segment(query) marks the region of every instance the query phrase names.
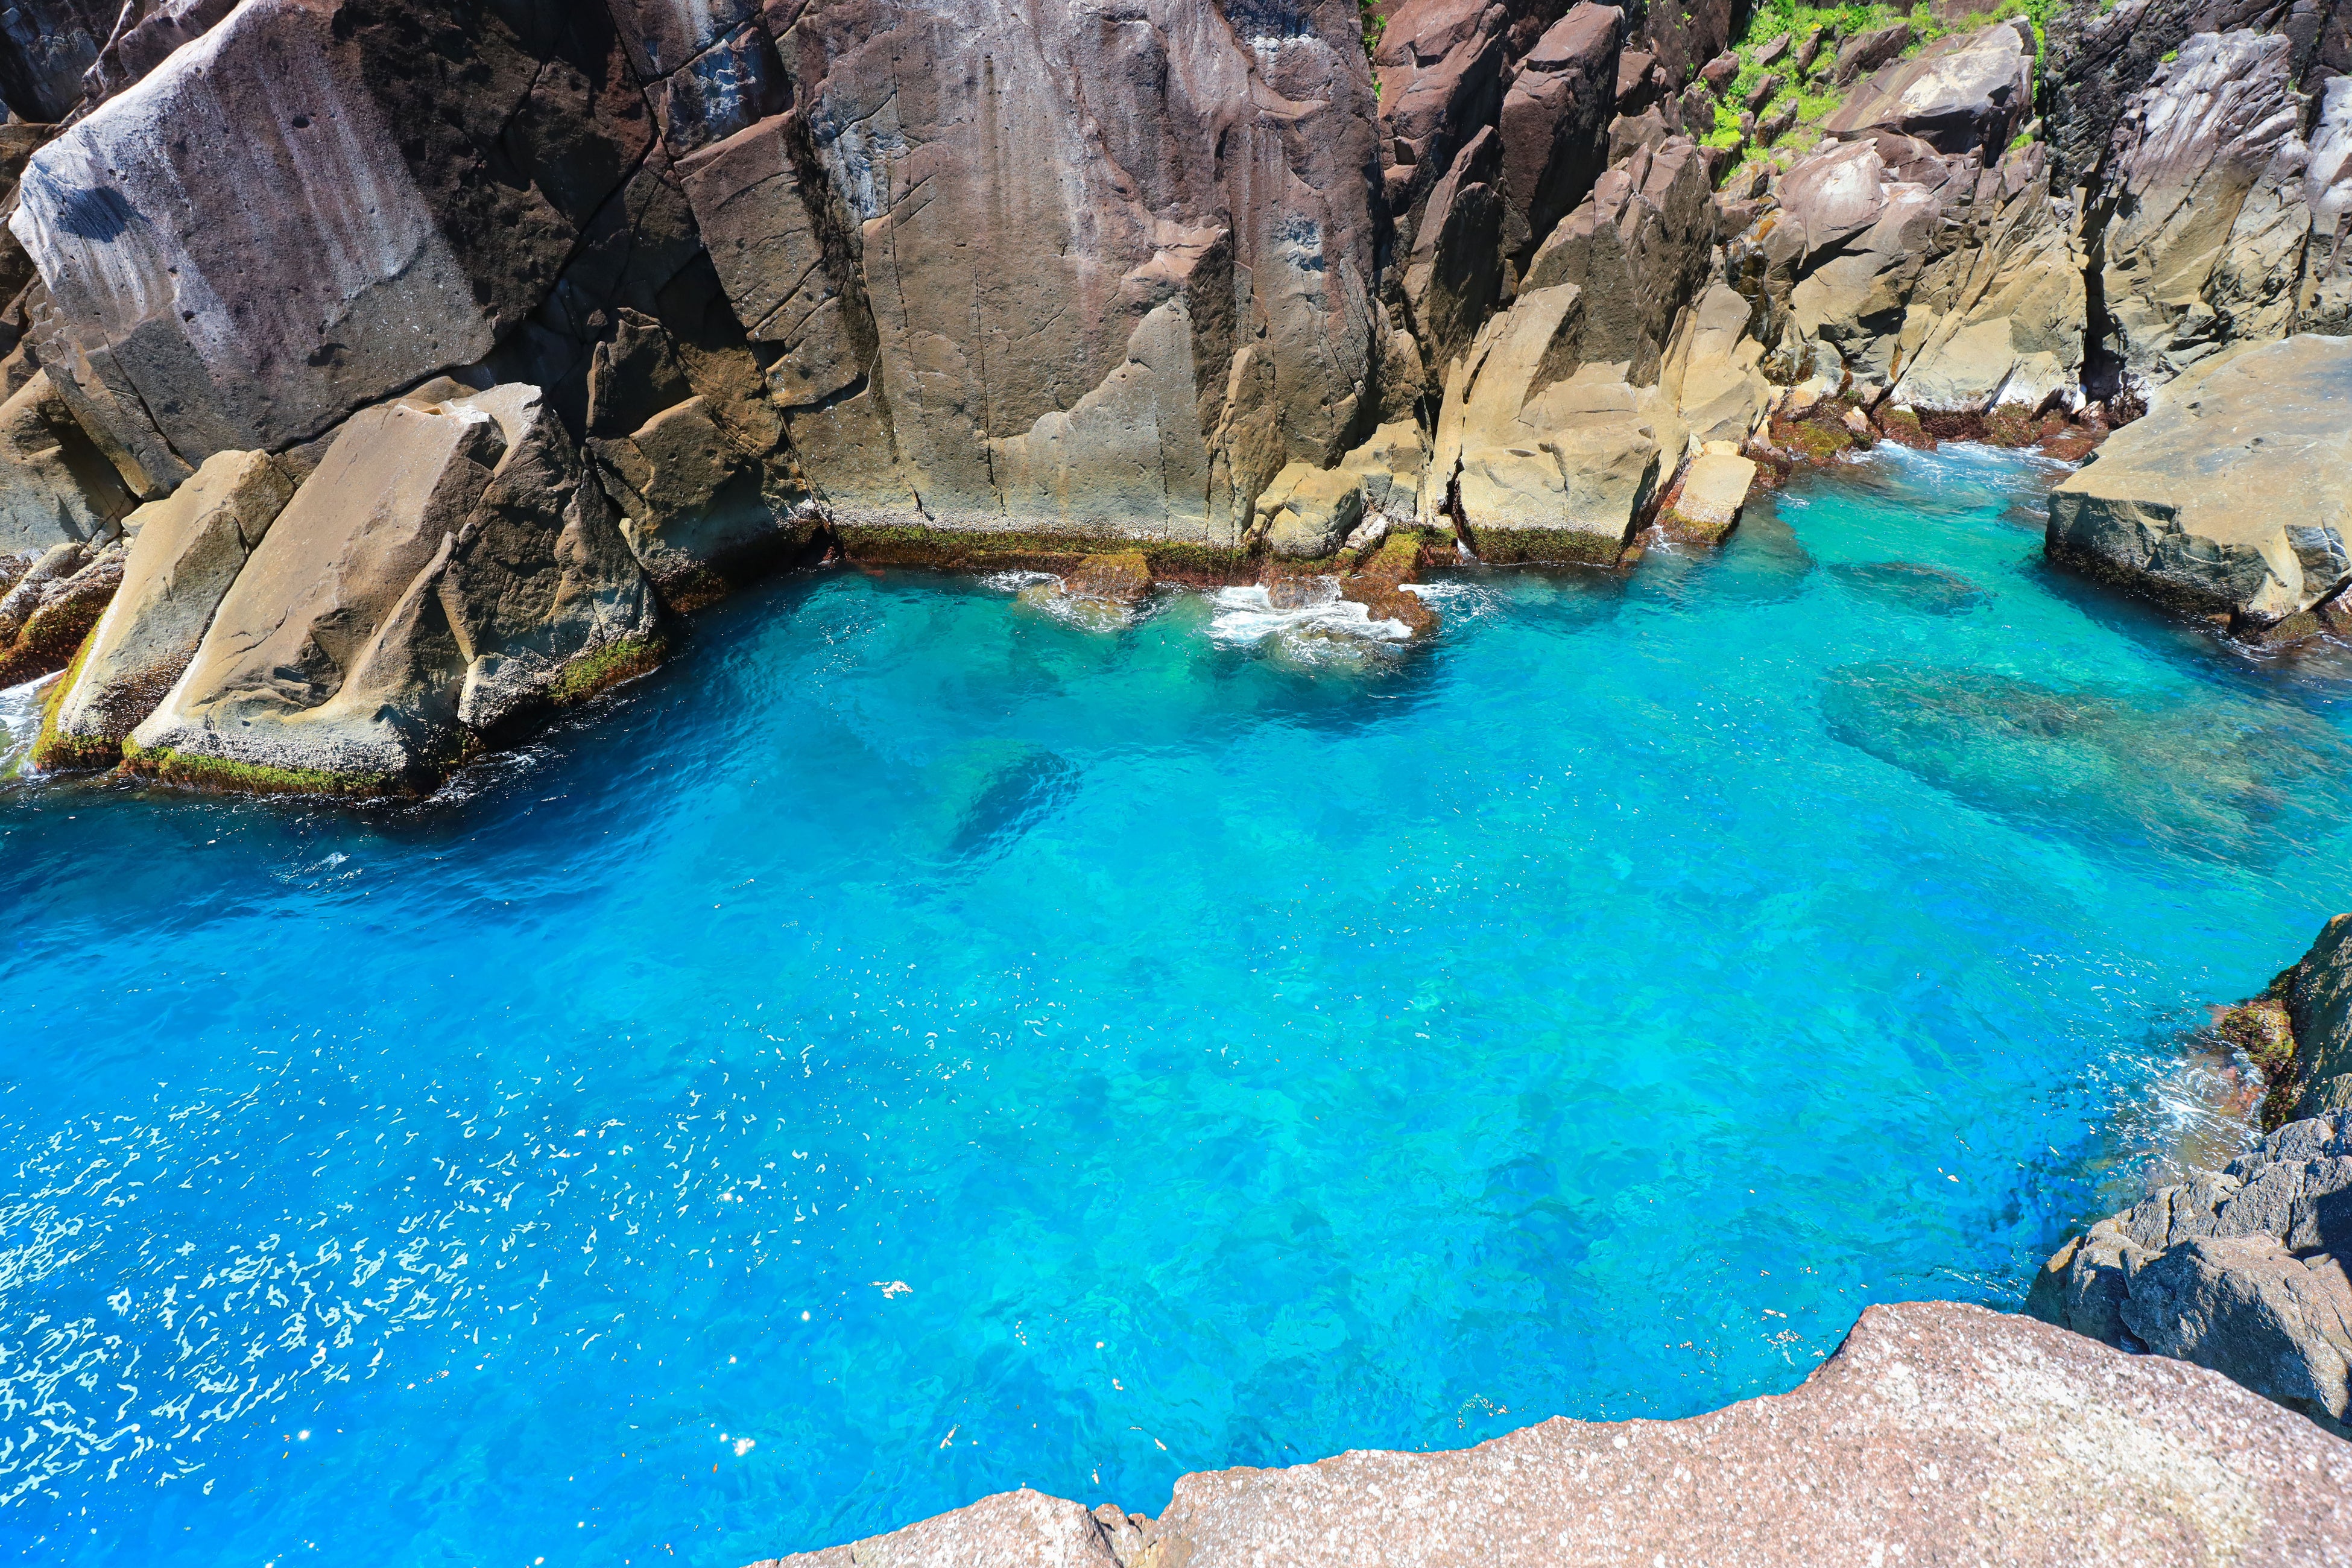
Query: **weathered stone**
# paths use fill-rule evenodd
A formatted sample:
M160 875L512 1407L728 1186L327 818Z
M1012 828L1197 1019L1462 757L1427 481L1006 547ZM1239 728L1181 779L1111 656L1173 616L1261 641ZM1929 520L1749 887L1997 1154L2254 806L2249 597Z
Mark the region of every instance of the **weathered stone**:
M2259 633L2319 604L2352 577L2346 541L2352 530L2352 340L2306 335L2242 351L2208 371L2174 384L2150 415L2116 433L2093 460L2051 492L2047 543L2052 558L2074 563L2198 615L2226 616L2238 630Z
M1526 237L1514 259L1523 268L1535 246L1589 193L1602 169L1603 131L1609 120L1622 30L1622 11L1583 0L1545 33L1523 60L1499 113L1505 199L1524 226Z
M0 552L45 547L65 540L90 540L110 535L135 503L114 468L86 435L64 402L58 397L46 372L37 372L0 405Z
M2223 1170L2163 1188L2061 1250L2038 1280L2032 1306L2039 1314L2094 1338L2173 1356L2210 1368L2339 1431L2352 1400L2352 1291L2340 1259L2352 1255L2352 1131L2342 1115L2325 1114L2280 1126ZM2344 921L2340 916L2315 950L2315 957Z
M1907 22L1897 22L1886 26L1855 35L1840 47L1832 70L1832 82L1843 87L1895 60L1910 44L1913 30Z
M2331 90L2336 119L2324 112L2315 132L2331 152L2316 163L2297 130L2301 116L2288 36L2243 31L2191 36L2130 103L2117 129L2108 188L2114 210L2103 231L2105 351L2142 385L2160 383L2232 342L2268 341L2316 323L2342 331L2347 325L2337 230L2352 190L2338 146L2352 131L2338 120L2352 113L2352 99Z
M1703 62L1721 53L1731 42L1735 7L1730 0L1691 0L1687 5L1677 3L1651 5L1646 9L1643 29L1652 54L1655 57L1662 90L1673 91L1691 80Z
M842 1568L954 1563L1187 1564L1201 1568L1276 1563L1307 1568L1372 1562L1414 1568L1476 1562L1517 1568L1651 1563L2001 1563L2021 1568L2163 1568L2222 1561L2274 1565L2332 1563L2352 1529L2352 1447L2210 1372L2172 1360L2128 1356L2042 1323L1953 1303L1869 1307L1843 1345L1794 1392L1675 1422L1584 1423L1558 1417L1465 1450L1429 1453L1354 1452L1305 1466L1188 1474L1158 1520L1014 1491L890 1534L761 1568Z
M1375 58L1382 141L1381 158L1389 206L1397 216L1407 244L1418 234L1421 214L1435 184L1451 166L1455 154L1479 130L1494 122L1502 102L1502 71L1507 59L1507 9L1490 0L1406 0L1390 15Z
M1365 508L1365 486L1360 477L1345 469L1317 470L1300 462L1287 466L1258 498L1258 524L1270 549L1280 558L1321 559L1331 554L1362 518Z
M1499 189L1504 148L1500 138L1492 128L1478 131L1433 191L1404 270L1403 287L1429 353L1443 364L1465 351L1500 298L1504 273L1504 235L1508 212Z
M83 95L83 76L95 62L122 8L112 0L12 0L0 10L0 99L18 119L37 123L55 123L74 110Z
M2313 1115L2327 1110L2331 1088L2352 1071L2352 916L2340 915L2331 920L2298 965L2283 978L2294 1048L2293 1080L2301 1092L2303 1114Z
M1677 136L1607 171L1587 200L1567 216L1538 249L1528 268L1524 288L1537 289L1573 284L1581 291L1581 325L1575 359L1619 364L1622 377L1636 386L1654 384L1678 313L1705 277L1713 244L1715 212L1705 160L1691 141Z
M476 734L533 705L572 700L650 663L654 610L641 578L613 534L603 500L534 387L507 386L475 395L446 383L352 417L236 575L184 676L123 748L132 765L170 778L236 788L370 793L427 787L467 751Z
M1883 67L1822 124L1828 133L1848 138L1886 129L1917 138L1947 153L1978 151L1989 161L2000 155L2015 128L2031 110L2032 45L2031 35L2005 24L1937 41L1913 59Z
M120 759L121 742L160 704L191 663L215 611L255 549L294 492L294 481L276 460L262 453L215 454L168 499L148 503L132 514L123 582L60 692L37 747L34 760L44 767L110 765Z
M1674 501L1664 521L1670 531L1706 543L1719 543L1737 526L1759 466L1742 456L1706 452L1693 461L1681 480Z
M611 91L610 26L598 8L530 0L453 20L422 0L252 0L34 155L11 226L37 265L48 296L35 338L58 390L143 498L161 496L214 451L280 447L318 436L352 412L439 370L475 362L539 303L583 227L645 144L643 102Z
M806 141L792 183L767 182L782 210L764 226L730 217L735 231L782 235L798 222L814 226L845 319L818 337L814 383L838 376L845 342L864 374L789 422L797 458L837 519L851 526L1087 531L1232 546L1248 523L1256 492L1289 460L1322 467L1339 458L1373 387L1372 219L1364 170L1377 165L1373 98L1355 10L1331 3L1305 7L1255 46L1192 0L1149 0L1133 22L1108 26L1087 6L846 0L801 9L775 40ZM798 260L751 290L736 272L729 294L748 319L793 289ZM727 184L696 182L688 191L698 212L734 198ZM1389 36L1418 63L1417 32L1402 15Z
M1748 331L1754 306L1728 284L1717 282L1685 312L1673 352L1668 354L1661 384L1674 400L1694 446L1712 442L1745 443L1761 419L1774 390L1759 371L1765 349Z
M2131 99L2147 87L2160 67L2197 32L2222 33L2259 26L2285 9L2277 0L2074 0L2050 18L2040 74L2046 132L2058 189L2087 183L2107 153Z
M1377 428L1367 441L1344 456L1338 467L1359 476L1364 486L1366 515L1388 519L1401 523L1412 521L1418 515L1422 481L1429 465L1432 449L1427 433L1416 419L1390 422Z
M59 544L44 552L0 599L0 688L14 686L65 668L114 595L121 580L125 551L120 541L86 547L78 542Z

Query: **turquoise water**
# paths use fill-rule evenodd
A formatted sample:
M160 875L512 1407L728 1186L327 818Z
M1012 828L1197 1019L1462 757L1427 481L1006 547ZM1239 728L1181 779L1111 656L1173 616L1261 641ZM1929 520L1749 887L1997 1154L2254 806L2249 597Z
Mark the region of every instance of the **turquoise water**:
M1153 1512L1185 1469L1473 1442L1552 1415L1675 1416L1795 1384L1873 1300L1937 1295L2014 1305L2038 1257L2171 1135L2169 1106L2219 1081L2182 1045L2210 1002L2258 989L2344 901L2345 678L2328 657L2257 663L2042 566L2031 470L1969 453L1887 457L1759 509L1719 559L1653 556L1631 580L1468 573L1440 589L1447 630L1404 653L1186 597L1115 635L1067 625L998 584L840 572L774 583L701 621L674 665L432 805L364 814L44 783L0 793L0 1540L17 1559L63 1563L736 1564L882 1530L1016 1484Z

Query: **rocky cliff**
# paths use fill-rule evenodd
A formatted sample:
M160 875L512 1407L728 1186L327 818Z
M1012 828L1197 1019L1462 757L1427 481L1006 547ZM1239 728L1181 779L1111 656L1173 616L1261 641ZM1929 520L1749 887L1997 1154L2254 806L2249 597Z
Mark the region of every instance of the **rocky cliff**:
M1723 536L1754 481L1882 439L1985 437L2077 457L2171 384L2250 345L2340 329L2351 57L2336 0L2260 7L2083 0L2036 26L1958 4L1916 14L1525 0L17 0L0 18L0 174L9 182L0 272L0 679L75 667L51 693L40 758L233 787L418 789L540 714L651 665L672 616L776 565L821 558L1028 566L1108 582L1087 556L1141 552L1144 574L1209 582L1318 574L1425 628L1402 583L1440 558L1624 567L1646 527L1694 543ZM2320 626L2344 576L2332 516L2290 588L2229 605L2248 635Z
M1601 1424L1554 1419L1464 1451L1430 1453L1355 1452L1297 1468L1188 1474L1157 1520L1018 1490L887 1534L757 1568L922 1568L971 1563L1153 1568L1364 1563L1563 1568L1653 1563L1772 1565L1997 1563L2014 1565L2338 1564L2352 1562L2352 1447L2215 1374L2177 1361L2128 1356L2032 1321L1945 1302L1871 1307L1843 1346L1796 1391L1680 1421Z

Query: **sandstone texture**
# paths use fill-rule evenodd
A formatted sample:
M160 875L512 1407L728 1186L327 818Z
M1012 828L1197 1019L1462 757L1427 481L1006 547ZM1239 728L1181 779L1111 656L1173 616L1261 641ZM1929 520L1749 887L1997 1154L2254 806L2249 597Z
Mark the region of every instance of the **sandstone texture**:
M2047 539L2050 553L2200 615L2221 617L2242 635L2281 637L2315 629L2352 574L2352 340L2306 335L2244 350L2168 388L2155 413L2116 433L2094 460L2051 492Z
M1997 1563L2020 1565L2333 1564L2352 1562L2352 1446L2214 1373L2173 1359L2131 1356L2034 1321L1945 1302L1870 1307L1839 1352L1795 1391L1681 1421L1598 1424L1556 1419L1465 1450L1425 1454L1353 1452L1303 1467L1189 1474L1157 1520L1019 1490L885 1535L759 1567L889 1568L970 1563L1163 1568L1278 1563L1611 1565L1654 1563L1791 1565Z

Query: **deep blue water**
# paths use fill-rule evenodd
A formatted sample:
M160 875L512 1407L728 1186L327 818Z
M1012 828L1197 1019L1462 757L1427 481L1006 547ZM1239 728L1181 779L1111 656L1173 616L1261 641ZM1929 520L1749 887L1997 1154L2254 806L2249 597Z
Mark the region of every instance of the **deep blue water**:
M2261 664L2042 566L2031 470L1963 453L1889 457L1760 507L1719 559L1651 558L1632 579L1468 574L1441 591L1448 629L1411 654L1275 634L1192 595L1115 635L1066 624L993 584L844 571L773 583L699 622L676 663L429 805L364 813L51 783L0 788L0 1539L20 1560L163 1564L736 1564L882 1530L1016 1484L1154 1512L1181 1471L1376 1446L1457 1447L1551 1415L1676 1416L1796 1384L1873 1300L1936 1295L2014 1305L2041 1255L2164 1144L2170 1104L2215 1081L2183 1045L2209 1003L2257 990L2345 900L2345 679L2328 656Z

